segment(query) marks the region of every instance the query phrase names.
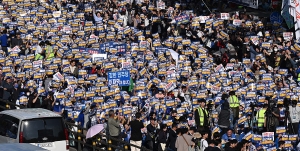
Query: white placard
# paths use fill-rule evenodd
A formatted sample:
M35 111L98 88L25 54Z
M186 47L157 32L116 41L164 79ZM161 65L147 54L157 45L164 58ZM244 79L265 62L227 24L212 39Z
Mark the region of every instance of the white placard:
M54 74L53 77L54 81L55 80L61 81L65 78L58 72Z
M160 9L165 9L165 2L161 1L158 1L157 4L157 8Z
M94 54L92 55L93 61L100 59L107 59L107 54Z
M225 20L229 20L230 18L230 17L229 13L221 13L221 14L220 18Z
M233 20L233 25L238 26L240 26L242 24L242 20L236 19Z
M210 18L210 16L199 16L200 23L206 23L206 20Z
M55 11L52 13L53 17L55 17L56 18L61 16L61 11Z
M292 40L293 36L293 32L283 32L283 36L284 40Z
M132 67L131 62L122 62L122 68L126 68L127 69Z

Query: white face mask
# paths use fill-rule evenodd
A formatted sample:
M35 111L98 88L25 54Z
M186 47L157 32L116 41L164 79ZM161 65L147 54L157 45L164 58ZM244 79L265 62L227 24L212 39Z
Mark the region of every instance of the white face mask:
M274 48L274 51L277 52L278 50L278 48Z
M27 92L26 95L29 96L30 94L30 92Z

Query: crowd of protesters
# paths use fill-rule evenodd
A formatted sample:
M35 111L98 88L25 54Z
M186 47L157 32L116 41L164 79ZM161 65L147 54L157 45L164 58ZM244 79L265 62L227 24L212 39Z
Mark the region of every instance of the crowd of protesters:
M1 23L0 78L1 87L0 95L2 99L18 105L7 106L2 101L0 105L11 109L22 108L44 108L58 113L87 129L97 124L106 124L105 134L156 151L187 151L198 150L202 151L229 150L243 151L266 150L298 150L300 111L299 105L300 81L300 43L291 30L286 28L285 23L271 22L269 18L251 15L246 12L222 12L226 1L210 1L182 0L178 2L171 0L162 1L140 0L98 0L94 1L76 0L44 0L36 1L19 0L3 2L0 6ZM126 70L130 72L130 80L126 85L109 81L116 76L124 76ZM131 151L140 150L132 146ZM113 145L118 145L118 141L113 141Z

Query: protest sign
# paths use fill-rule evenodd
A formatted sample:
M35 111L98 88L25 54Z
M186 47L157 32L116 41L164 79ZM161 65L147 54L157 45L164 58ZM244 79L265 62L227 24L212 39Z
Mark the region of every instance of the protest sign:
M199 16L200 23L206 23L206 19L207 20L211 17L209 16Z
M165 89L168 93L169 92L176 88L176 84L172 82L170 83L168 83L165 87Z
M33 62L33 67L42 67L43 61L42 60L38 60Z
M55 17L56 18L61 16L61 11L55 11L52 13L53 17Z
M175 17L176 24L179 24L177 25L187 23L189 22L189 16L185 14Z
M53 79L59 81L61 81L65 78L61 75L62 74L58 72L53 75Z
M251 36L250 38L252 42L256 45L260 44L259 43L259 37L257 36Z
M165 9L165 2L164 2L161 0L159 1L157 1L157 8L160 9Z
M284 40L292 40L293 38L293 32L283 32L283 36Z
M95 61L103 59L107 59L107 54L94 54L92 55L93 61Z
M230 18L230 17L229 13L221 13L221 14L220 18L225 20L229 20Z
M110 72L108 74L108 85L114 85L116 84L120 86L129 86L130 84L130 71L126 70L122 70L124 71Z
M261 144L266 145L273 144L274 140L274 132L266 132L262 133L262 140Z
M118 55L119 54L123 54L126 53L126 48L127 48L126 44L122 43L114 43L114 48L118 49L117 50Z
M224 68L222 64L218 65L215 69L214 68L215 72L219 72L224 71Z
M62 31L67 33L71 33L72 29L71 26L69 26L65 25L62 30ZM54 34L54 33L53 32L53 34Z
M16 47L10 48L8 46L8 52L20 52L21 51L18 46L14 46Z
M242 24L242 20L236 19L233 20L233 25L238 26L240 26Z
M262 47L266 49L269 49L271 45L269 42L263 42L261 46Z
M132 67L131 62L122 62L122 68L127 69Z

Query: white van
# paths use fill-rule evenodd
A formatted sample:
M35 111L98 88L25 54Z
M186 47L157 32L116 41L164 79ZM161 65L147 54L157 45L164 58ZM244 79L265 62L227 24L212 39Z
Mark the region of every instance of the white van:
M21 143L0 143L0 146L1 150L6 151L49 151L46 149L44 149L31 144Z
M58 114L54 112L47 110L39 108L30 108L26 109L7 110L0 112L0 143L29 143L48 150L53 151L69 151L68 132L63 121L63 118Z

